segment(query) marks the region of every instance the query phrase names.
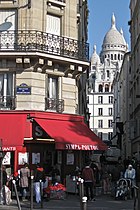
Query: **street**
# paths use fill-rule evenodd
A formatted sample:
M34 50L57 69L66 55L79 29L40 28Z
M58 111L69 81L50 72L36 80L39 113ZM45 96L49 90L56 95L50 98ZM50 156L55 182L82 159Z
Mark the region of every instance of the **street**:
M87 208L83 210L133 210L133 200L129 200L125 201L121 200L116 200L109 195L102 195L96 197L96 201L92 202L89 201L87 204ZM56 200L44 201L43 203L43 207L42 209L40 204L38 204L34 203L33 208L33 209L37 209L42 210L40 209L55 210L61 209L66 210L81 210L80 205L79 197L76 195L71 195L69 194L65 200ZM9 209L14 210L19 209L17 206L16 200L13 200L10 206L0 205L0 209L4 210L5 209ZM21 209L19 210L27 210L31 209L30 206L30 201L26 201L28 202L21 202Z

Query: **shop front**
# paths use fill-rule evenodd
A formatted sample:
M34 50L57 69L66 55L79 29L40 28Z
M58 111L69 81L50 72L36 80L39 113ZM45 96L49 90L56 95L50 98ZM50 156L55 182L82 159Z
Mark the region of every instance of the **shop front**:
M51 174L52 167L56 164L58 165L61 175L61 180L65 180L66 176L70 175L74 171L76 166L82 168L86 160L90 155L92 150L106 150L107 146L90 130L84 122L83 117L76 115L64 114L52 113L48 112L28 111L4 111L0 113L0 124L1 128L0 133L0 137L2 140L2 149L5 155L3 159L3 164L5 164L10 173L17 171L25 162L29 164L31 169L34 169L36 163L41 163L45 170L47 175Z

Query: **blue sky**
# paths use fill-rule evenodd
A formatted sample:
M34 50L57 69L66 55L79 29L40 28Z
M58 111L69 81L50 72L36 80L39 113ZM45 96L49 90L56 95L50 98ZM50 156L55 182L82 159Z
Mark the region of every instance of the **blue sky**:
M99 53L101 51L101 47L103 42L103 39L108 30L110 29L111 25L111 18L113 13L114 13L116 20L116 26L118 30L123 29L124 35L126 41L130 46L130 36L128 22L130 19L130 13L129 6L130 0L88 0L89 14L88 33L88 41L90 45L90 58L93 51L93 45L96 44L97 48L97 53Z

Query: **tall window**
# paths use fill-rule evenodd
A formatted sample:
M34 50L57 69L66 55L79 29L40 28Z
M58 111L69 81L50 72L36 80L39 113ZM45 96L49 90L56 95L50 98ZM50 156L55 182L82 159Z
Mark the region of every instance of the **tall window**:
M113 136L113 134L114 133L110 132L108 134L108 140L111 140Z
M14 75L11 73L3 73L5 74L0 74L0 108L8 108L13 109L15 107L13 99L14 99Z
M103 108L99 108L98 111L98 115L101 116L103 115Z
M48 87L47 94L48 98L56 99L58 96L58 78L48 77Z
M13 96L14 92L13 94L14 85L13 82L14 84L13 78L13 74L11 73L3 73L5 74L0 74L0 96L6 97L9 96Z
M13 32L16 28L15 26L15 22L16 10L9 10L11 9L6 10L2 9L1 11L0 9L0 23L1 39L1 49L7 49L5 48L9 49L13 49L15 44L15 36Z
M107 70L107 75L108 79L110 75L109 73L109 70Z
M102 128L103 126L103 120L98 120L98 128Z
M108 115L111 116L113 115L113 109L112 108L108 108Z
M105 86L105 92L109 92L109 85L107 83Z
M48 33L48 35L46 41L46 46L48 47L48 51L52 52L53 50L53 53L60 54L60 41L61 43L60 36L60 17L59 17L52 15L47 14L47 22L46 33Z
M108 120L108 128L112 128L112 120Z
M103 96L98 96L98 102L99 104L103 104Z
M46 33L54 34L60 36L60 17L55 16L47 14L47 24Z
M109 104L112 104L113 102L113 96L109 96L108 101L109 99Z

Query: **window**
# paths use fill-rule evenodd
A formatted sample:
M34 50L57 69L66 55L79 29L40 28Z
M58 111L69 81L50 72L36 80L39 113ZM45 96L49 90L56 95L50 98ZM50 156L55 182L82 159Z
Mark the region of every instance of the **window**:
M98 128L102 128L103 126L103 120L98 120Z
M48 98L56 99L58 95L58 78L48 77L48 87L47 94Z
M0 96L6 96L4 97L8 96L12 96L13 94L13 74L9 73L8 74L4 73L5 74L0 74Z
M105 86L105 92L109 92L109 85L107 83Z
M2 108L6 107L4 108L8 107L6 108L12 108L12 103L14 95L14 74L12 73L3 73L5 74L0 74L0 107Z
M112 108L108 108L108 115L111 116L113 115L113 109Z
M109 70L107 70L107 76L109 79Z
M109 104L112 104L113 102L113 96L109 96Z
M102 132L98 132L98 136L101 140L102 138Z
M103 96L98 96L98 103L101 104L103 103Z
M108 128L112 128L112 120L108 120Z
M16 20L15 22L16 10L6 10L2 9L1 11L0 9L0 23L1 39L1 49L14 49L15 43L15 35L13 31L16 29L15 24ZM5 35L2 35L3 34Z
M101 116L103 115L103 108L99 108L98 111L98 115Z
M108 134L108 140L111 140L113 136L113 134L114 133L110 132Z
M54 77L48 77L47 87L47 91L46 95L47 97L45 99L45 109L56 111L57 111L58 106L59 107L58 92L58 79Z
M99 92L103 92L103 86L101 85L99 85Z
M47 24L46 33L54 34L60 36L60 17L55 16L47 14Z
M55 16L47 14L47 22L46 33L48 33L48 35L46 41L46 45L48 49L48 51L52 52L53 50L53 53L60 54L60 41L61 43L60 36L60 17Z

